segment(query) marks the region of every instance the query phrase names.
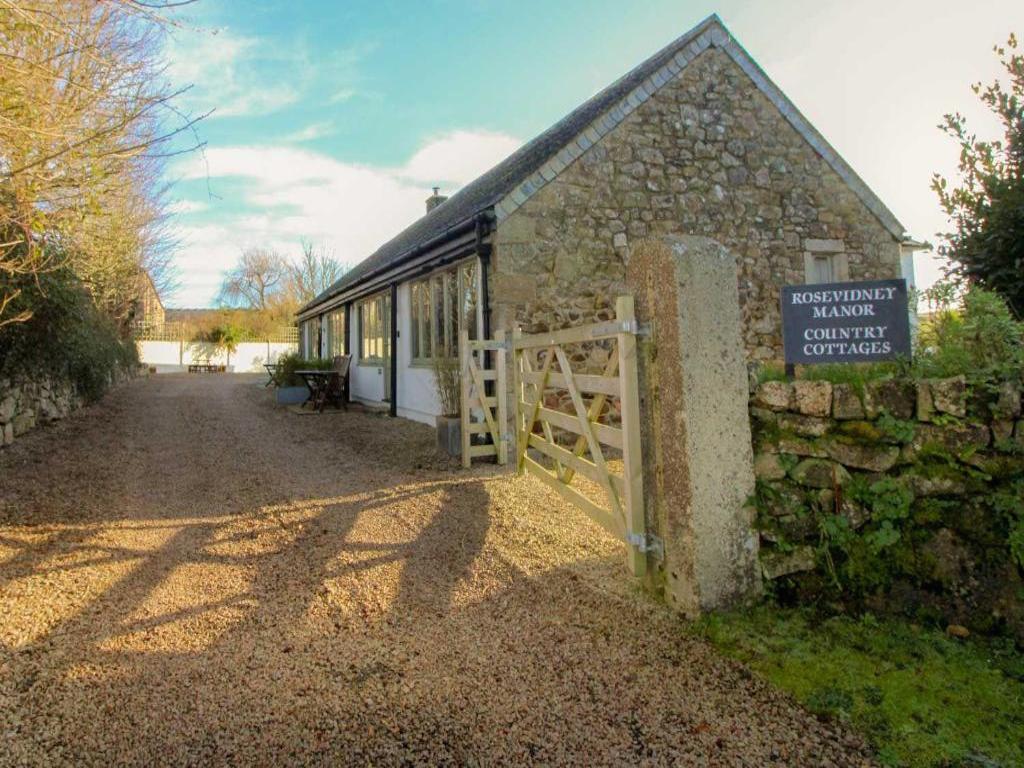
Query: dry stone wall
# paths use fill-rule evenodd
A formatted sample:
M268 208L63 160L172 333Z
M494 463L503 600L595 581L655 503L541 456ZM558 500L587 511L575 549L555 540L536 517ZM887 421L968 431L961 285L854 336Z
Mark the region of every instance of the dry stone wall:
M54 377L17 375L0 379L0 448L10 446L15 440L39 425L57 421L66 417L86 403L86 399L82 397L73 385ZM118 369L109 382L111 387L128 380L140 372L135 369Z
M963 377L926 381L885 380L858 387L824 381L768 381L753 388L750 403L763 576L782 595L800 602L851 601L875 610L892 610L984 630L1008 629L1024 640L1024 584L1020 564L1010 542L1021 535L1020 552L1024 556L1024 427L1020 381L1007 381L989 393L970 392Z
M0 380L0 445L9 446L17 438L41 424L62 419L83 403L71 385L50 379L38 379L15 378Z
M724 52L713 48L704 53L498 226L490 290L496 328L521 323L527 333L609 319L616 296L625 292L625 269L631 248L641 240L677 234L709 236L727 247L737 258L745 348L750 359L779 359L782 354L778 295L781 285L805 281L805 260L809 252L835 254L840 274L856 280L899 277L899 247L895 239Z

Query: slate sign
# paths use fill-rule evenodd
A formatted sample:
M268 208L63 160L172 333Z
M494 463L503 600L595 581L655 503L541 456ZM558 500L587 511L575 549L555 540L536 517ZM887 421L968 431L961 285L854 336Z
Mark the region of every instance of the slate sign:
M910 357L911 345L906 281L902 279L786 286L782 288L781 303L785 360L786 364L805 364L875 362Z

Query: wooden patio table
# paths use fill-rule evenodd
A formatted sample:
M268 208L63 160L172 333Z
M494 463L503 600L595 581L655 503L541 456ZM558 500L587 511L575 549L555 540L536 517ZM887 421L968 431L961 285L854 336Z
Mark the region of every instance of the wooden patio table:
M298 370L294 372L301 377L310 391L310 396L304 404L309 403L322 414L332 388L332 383L338 375L338 371L330 370Z

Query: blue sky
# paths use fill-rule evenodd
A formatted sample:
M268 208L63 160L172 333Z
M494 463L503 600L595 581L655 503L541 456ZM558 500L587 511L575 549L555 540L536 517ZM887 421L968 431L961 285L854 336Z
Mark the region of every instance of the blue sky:
M217 111L199 127L207 151L173 161L175 226L182 244L176 258L181 288L165 302L170 306L211 305L222 275L245 246L262 245L295 255L303 236L332 249L341 260L355 263L418 216L433 184L451 193L713 11L718 13L741 43L917 237L931 239L945 225L928 186L932 171L952 172L957 151L935 128L945 110L960 109L984 132L993 128L968 88L971 82L990 79L998 71L990 48L1012 32L1024 33L1024 2L868 0L858 3L796 0L701 2L578 0L489 0L327 1L200 0L183 11L166 49L170 76L176 85L194 85L181 101L190 112ZM939 273L934 260L922 256L917 267L927 283Z

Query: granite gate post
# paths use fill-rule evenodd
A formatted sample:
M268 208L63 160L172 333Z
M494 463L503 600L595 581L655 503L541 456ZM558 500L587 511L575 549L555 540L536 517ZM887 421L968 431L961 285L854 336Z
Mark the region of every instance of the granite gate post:
M638 321L649 324L652 332L640 338L639 377L645 508L648 529L663 540L664 558L660 566L649 569L652 587L663 592L667 602L689 617L736 603L760 592L761 584L753 510L748 504L754 488L746 361L742 335L735 257L722 245L708 237L675 236L641 242L631 251L626 280L635 297Z

